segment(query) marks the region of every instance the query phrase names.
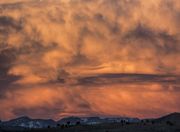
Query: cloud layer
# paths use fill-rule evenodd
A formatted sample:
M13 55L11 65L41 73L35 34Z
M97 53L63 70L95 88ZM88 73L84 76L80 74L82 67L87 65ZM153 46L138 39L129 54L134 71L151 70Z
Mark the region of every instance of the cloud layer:
M33 117L48 118L54 118L72 115L88 116L89 115L118 116L122 115L143 117L158 116L164 113L180 111L179 97L180 79L180 31L179 27L180 19L180 0L110 0L34 0L8 0L0 2L0 101L1 107L0 118L7 119L22 115L29 115ZM163 107L166 103L166 108Z

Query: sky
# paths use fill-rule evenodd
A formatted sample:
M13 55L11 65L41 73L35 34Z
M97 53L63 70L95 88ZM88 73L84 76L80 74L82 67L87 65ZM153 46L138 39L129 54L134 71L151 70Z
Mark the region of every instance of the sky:
M0 120L7 120L21 116L28 116L34 118L51 118L55 120L69 116L122 116L146 118L158 117L171 112L180 112L180 17L180 0L0 0Z

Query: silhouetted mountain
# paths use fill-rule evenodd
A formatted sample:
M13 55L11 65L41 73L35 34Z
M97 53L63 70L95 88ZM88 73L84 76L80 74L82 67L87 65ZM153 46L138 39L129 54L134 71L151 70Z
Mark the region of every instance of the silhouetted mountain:
M4 125L2 126L7 126L16 127L14 126L18 127L31 128L44 128L50 126L56 126L56 122L50 119L46 120L42 119L32 119L28 117L24 116L22 117L18 117L20 118L10 120L10 121L5 122L1 123Z
M46 128L49 127L47 126L54 127L58 124L65 124L69 123L71 125L75 125L78 121L81 124L89 125L92 124L111 123L117 123L122 121L123 120L127 122L137 122L141 121L137 118L130 118L124 117L114 118L110 118L92 117L70 117L64 118L56 122L50 119L49 120L39 119L32 119L28 117L24 116L22 117L21 117L4 122L2 122L2 125L5 127L15 127L32 128Z
M171 113L171 114L164 116L155 120L157 122L166 122L171 121L169 122L180 124L180 113Z
M59 124L61 125L64 124L74 125L78 122L83 125L91 125L102 124L117 123L121 123L121 121L123 121L131 123L140 123L141 121L141 120L137 118L119 117L106 118L98 117L70 117L64 118L56 122L54 120L48 119L49 120L41 119L32 119L28 117L24 116L25 117L20 117L16 119L13 119L9 121L3 122L2 121L1 126L8 128L16 128L20 129L21 128L47 128L48 126L52 127L56 127L58 123ZM167 115L157 119L151 120L153 119L149 119L150 122L153 121L157 123L169 123L167 122L174 124L180 124L180 113L174 113Z

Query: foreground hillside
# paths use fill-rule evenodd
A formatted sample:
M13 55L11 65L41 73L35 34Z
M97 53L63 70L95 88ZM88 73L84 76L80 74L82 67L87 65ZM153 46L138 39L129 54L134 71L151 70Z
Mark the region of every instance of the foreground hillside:
M122 125L121 123L111 123L113 124L108 124L90 125L86 125L70 126L66 128L59 127L55 128L36 129L18 131L18 132L176 132L180 132L180 126L175 124L171 125L164 123L160 124L162 123L153 124L149 123L142 123L130 124L126 124ZM18 130L1 130L0 132L17 132L17 131Z
M49 126L45 128L26 128L15 126L11 127L5 126L1 126L0 131L1 132L180 132L180 113L173 113L168 115L157 119L148 119L142 120L138 122L131 122L123 120L119 122L104 123L96 124L80 124L82 123L78 121L76 124L72 125L71 124L67 119L71 119L72 122L72 118L66 118L66 124L65 122L61 124L56 124L56 126Z

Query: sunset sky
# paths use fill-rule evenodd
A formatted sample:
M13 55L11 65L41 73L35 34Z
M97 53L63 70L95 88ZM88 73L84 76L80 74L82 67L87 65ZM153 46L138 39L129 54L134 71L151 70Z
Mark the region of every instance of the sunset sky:
M180 112L180 8L180 0L0 0L0 120L7 120L25 115L34 118L51 118L55 120L68 116L123 116L144 118L158 117L171 112Z

